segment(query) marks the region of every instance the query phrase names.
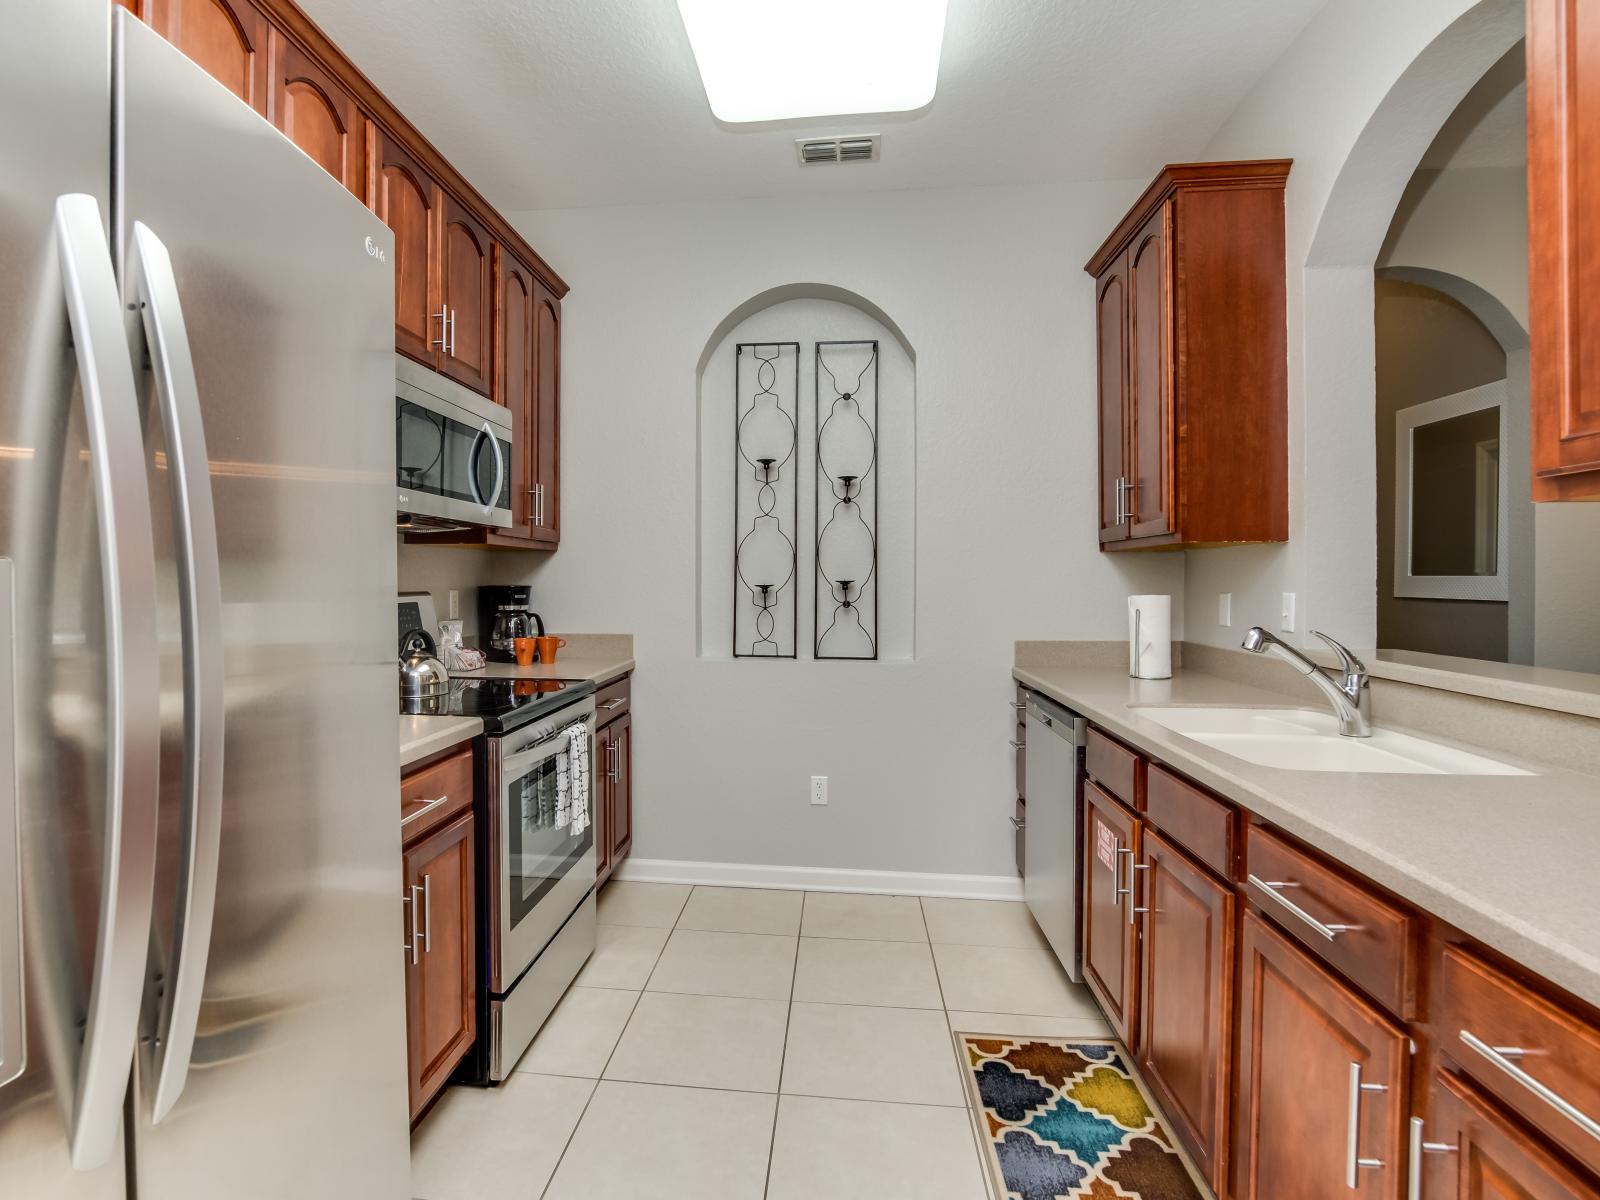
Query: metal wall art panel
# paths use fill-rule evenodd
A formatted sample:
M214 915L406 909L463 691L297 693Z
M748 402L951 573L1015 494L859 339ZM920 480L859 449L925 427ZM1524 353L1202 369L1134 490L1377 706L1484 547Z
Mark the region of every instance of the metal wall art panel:
M798 399L800 343L742 343L736 344L733 653L735 657L795 658L797 653Z
M816 523L815 655L816 659L869 660L877 658L878 585L877 580L877 443L879 360L877 340L816 342L815 415L817 432Z

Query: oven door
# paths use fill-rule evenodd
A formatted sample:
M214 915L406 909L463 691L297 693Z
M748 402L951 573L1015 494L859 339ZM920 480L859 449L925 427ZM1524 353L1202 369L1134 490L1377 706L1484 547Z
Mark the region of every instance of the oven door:
M491 956L491 990L505 994L550 941L594 885L596 873L592 755L593 722L591 716L563 727L551 738L502 759L496 796L496 945ZM589 819L581 832L574 832L573 805L563 803L561 781L572 768L570 730L575 724L589 731Z

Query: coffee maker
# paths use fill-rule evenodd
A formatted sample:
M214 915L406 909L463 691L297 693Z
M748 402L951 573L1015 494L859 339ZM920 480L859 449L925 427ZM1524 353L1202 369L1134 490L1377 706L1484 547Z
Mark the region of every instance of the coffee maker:
M485 585L478 588L478 616L479 644L490 662L515 662L513 637L544 635L543 623L539 615L530 611L530 588L526 585Z

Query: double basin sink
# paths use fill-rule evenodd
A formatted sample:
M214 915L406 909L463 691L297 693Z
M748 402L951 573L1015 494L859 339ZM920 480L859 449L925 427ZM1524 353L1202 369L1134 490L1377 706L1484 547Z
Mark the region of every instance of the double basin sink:
M1292 770L1334 772L1522 776L1531 772L1483 756L1391 730L1375 729L1369 738L1342 737L1336 718L1330 713L1294 708L1242 708L1187 706L1133 708L1137 714L1183 736L1260 766Z

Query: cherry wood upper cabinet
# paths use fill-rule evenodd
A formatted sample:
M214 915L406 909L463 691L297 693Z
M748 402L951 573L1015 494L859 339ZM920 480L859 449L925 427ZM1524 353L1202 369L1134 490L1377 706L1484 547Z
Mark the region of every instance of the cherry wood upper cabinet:
M263 12L248 0L145 0L143 15L148 24L214 78L226 86L258 112L266 116L268 108L268 56L269 22Z
M1406 1185L1404 1082L1409 1063L1409 1039L1401 1028L1248 910L1243 917L1237 1106L1233 1200L1400 1200Z
M1600 10L1578 0L1527 0L1528 171L1530 256L1529 271L1533 469L1533 499L1539 501L1600 498L1600 348L1595 311L1600 308L1600 241L1593 232L1600 219L1600 190L1593 182L1600 167L1600 108L1593 95L1600 86Z
M404 849L408 1039L411 1115L413 1121L446 1080L474 1042L476 1031L476 935L474 879L474 821L470 812Z
M513 419L512 494L513 522L510 532L526 537L534 508L534 491L530 483L534 470L535 445L531 427L534 423L535 383L534 338L535 283L531 271L501 246L495 246L497 314L496 377L493 399L510 410Z
M560 540L560 391L561 323L560 300L542 282L538 286L534 325L536 377L533 486L537 488L536 507L530 529L532 537L552 544Z
M373 209L395 234L396 350L434 368L444 339L438 263L442 191L436 182L404 147L382 130L376 131Z
M271 119L279 130L358 198L367 199L367 174L365 156L365 120L353 95L336 79L275 29L270 36L272 89Z
M1226 1193L1227 1132L1232 1056L1235 897L1230 887L1212 879L1165 838L1147 828L1142 832L1143 862L1141 873L1142 983L1139 1001L1140 1027L1138 1062L1145 1080L1215 1191Z
M1290 166L1288 159L1167 166L1085 266L1097 285L1101 467L1100 545L1107 550L1167 549L1286 540L1288 535L1285 262L1283 190Z
M1136 819L1093 782L1085 783L1082 875L1084 892L1081 946L1083 975L1118 1038L1132 1050L1137 1042L1138 932L1129 899L1138 849Z
M441 276L442 302L448 326L437 369L486 396L491 392L493 323L492 288L493 243L486 229L468 209L447 192L443 196L441 246Z

